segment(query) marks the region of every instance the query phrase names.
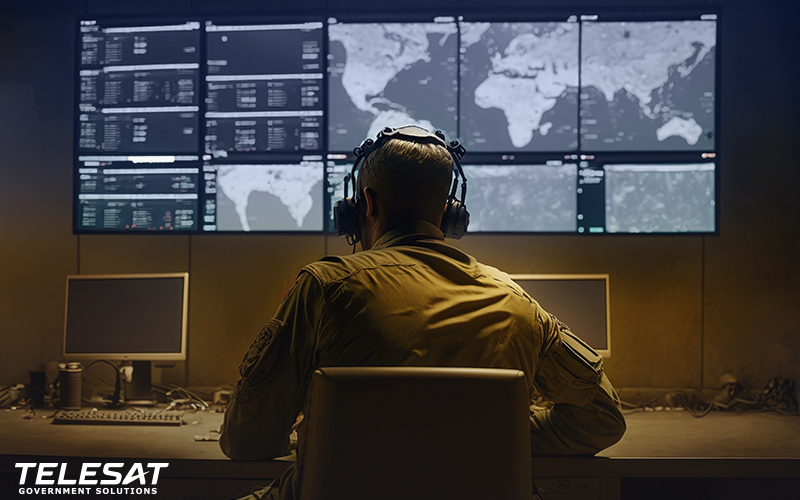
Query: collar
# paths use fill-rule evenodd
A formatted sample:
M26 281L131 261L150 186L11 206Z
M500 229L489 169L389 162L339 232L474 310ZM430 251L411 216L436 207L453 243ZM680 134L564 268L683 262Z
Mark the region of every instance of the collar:
M441 229L433 224L426 221L416 220L396 226L388 231L377 240L371 249L376 250L381 249L400 244L402 244L407 241L414 241L424 239L434 239L443 241L444 239Z

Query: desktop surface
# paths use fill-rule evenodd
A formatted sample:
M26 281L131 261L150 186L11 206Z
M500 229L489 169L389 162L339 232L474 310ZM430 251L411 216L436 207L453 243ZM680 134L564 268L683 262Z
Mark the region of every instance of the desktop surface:
M713 412L702 418L695 418L685 411L632 412L626 416L628 430L620 442L592 457L581 457L593 461L599 458L618 460L675 458L680 459L784 459L793 461L798 465L793 476L800 477L800 418L769 413L729 413ZM185 411L182 426L99 425L55 425L51 417L56 410L39 408L32 419L23 418L25 410L0 411L0 455L25 455L83 457L145 458L230 461L221 451L218 442L206 440L217 436L224 414L205 411Z
M687 489L731 487L769 491L800 490L800 418L763 413L733 414L713 412L702 418L695 418L684 411L631 413L627 415L628 431L620 442L595 456L533 456L531 473L537 488L555 488L564 483L574 489L576 495L558 496L564 500L591 498L610 500L653 497L638 495L635 491L653 493L654 483L673 493ZM158 498L195 499L229 498L237 492L247 491L255 485L265 485L283 473L290 464L286 461L234 462L225 457L216 441L205 441L218 431L223 418L221 413L186 411L182 426L54 425L49 417L55 410L37 410L34 419L23 418L25 411L0 411L0 479L3 485L14 485L20 478L15 462L65 462L76 468L90 458L98 462L111 458L116 462L152 460L168 462L170 466L162 471ZM668 498L685 498L682 494ZM690 498L710 498L702 495Z

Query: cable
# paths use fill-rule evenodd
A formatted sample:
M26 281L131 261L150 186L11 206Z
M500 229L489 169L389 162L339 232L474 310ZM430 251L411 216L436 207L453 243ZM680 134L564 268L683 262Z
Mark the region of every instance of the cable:
M683 390L665 391L649 401L641 404L636 404L621 400L621 404L624 408L622 412L626 414L644 411L658 410L661 408L652 406L662 398L666 398L667 409L676 408L682 408L686 410L694 417L698 418L703 417L713 410L729 412L772 412L788 416L800 416L797 411L798 405L794 395L795 382L790 379L775 378L770 380L765 389L757 397L750 391L737 382L732 382L725 384L719 394L712 399L703 391L697 388L689 388L697 393L702 394L702 398L698 398L696 394L689 394ZM678 395L683 401L675 400ZM624 388L620 388L619 393L623 392Z
M170 384L174 391L182 392L186 399L190 401L197 402L203 409L207 409L209 406L206 402L196 395L190 391L174 384ZM171 391L166 394L169 396Z
M84 374L91 367L97 363L101 362L110 365L114 369L116 378L115 389L110 402L106 404L110 408L119 408L124 406L124 402L122 401L121 392L122 385L120 372L117 366L107 360L100 359L91 362L84 370Z

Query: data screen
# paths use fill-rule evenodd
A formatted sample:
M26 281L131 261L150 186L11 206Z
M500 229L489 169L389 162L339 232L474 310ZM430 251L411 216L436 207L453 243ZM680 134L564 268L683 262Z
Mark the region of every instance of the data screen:
M329 82L329 151L348 151L386 127L417 125L430 130L442 130L449 139L457 137L458 65L458 25L453 22L438 23L337 23L328 25L329 46L328 65Z
M578 145L579 23L461 23L460 52L461 56L460 79L461 138L468 151L575 151Z
M589 151L713 150L715 142L714 122L716 21L693 20L661 22L585 22L582 27L581 66L581 149Z
M208 163L204 166L205 194L204 231L323 231L323 188L324 164L320 156L311 159L299 160L293 163L287 162L249 164L236 164Z
M712 162L695 164L605 165L605 189L606 231L614 233L664 232L671 233L696 232L713 232L715 228L715 166Z
M297 24L233 25L215 25L207 22L206 124L205 151L217 158L226 158L244 153L310 151L321 151L324 146L323 118L324 114L323 81L323 24L319 22Z
M198 197L200 177L200 162L197 156L177 157L86 156L78 157L79 165L78 172L77 229L84 231L193 231L198 229Z
M187 22L164 25L136 26L103 26L94 21L83 21L80 28L80 65L86 67L98 66L104 67L190 63L199 63L200 24L196 22Z
M76 232L176 231L193 232L335 232L333 207L344 195L344 179L355 161L353 149L386 128L413 125L444 133L447 141L458 140L467 150L461 161L468 181L466 204L471 215L469 233L631 234L636 233L717 233L720 164L717 131L719 72L717 14L690 8L666 10L605 9L601 12L504 12L488 8L460 14L433 16L424 13L340 12L334 17L325 10L277 17L234 17L178 16L165 20L100 19L79 21L76 65L73 227Z
M82 21L80 29L80 44L78 122L78 152L149 153L196 152L199 130L200 22L144 26L102 26L93 21Z
M467 205L470 215L469 232L575 232L577 219L577 164L556 161L549 165L464 165L464 173L468 180L469 187Z
M98 113L81 113L80 118L80 127L79 150L87 152L91 151L141 154L154 153L189 152L197 151L198 107L177 107L127 108L104 109Z

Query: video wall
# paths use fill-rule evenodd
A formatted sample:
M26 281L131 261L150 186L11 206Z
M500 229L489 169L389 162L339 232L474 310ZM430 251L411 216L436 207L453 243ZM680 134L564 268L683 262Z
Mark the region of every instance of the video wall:
M352 149L387 126L418 125L461 141L468 150L462 161L468 182L467 206L471 215L469 232L546 233L714 233L717 226L717 14L696 12L687 14L579 15L513 21L444 16L411 22L374 19L327 18L295 20L241 19L237 22L202 19L161 22L80 21L78 37L75 146L74 231L80 233L159 232L333 232L332 205L343 195L342 180L353 164Z

